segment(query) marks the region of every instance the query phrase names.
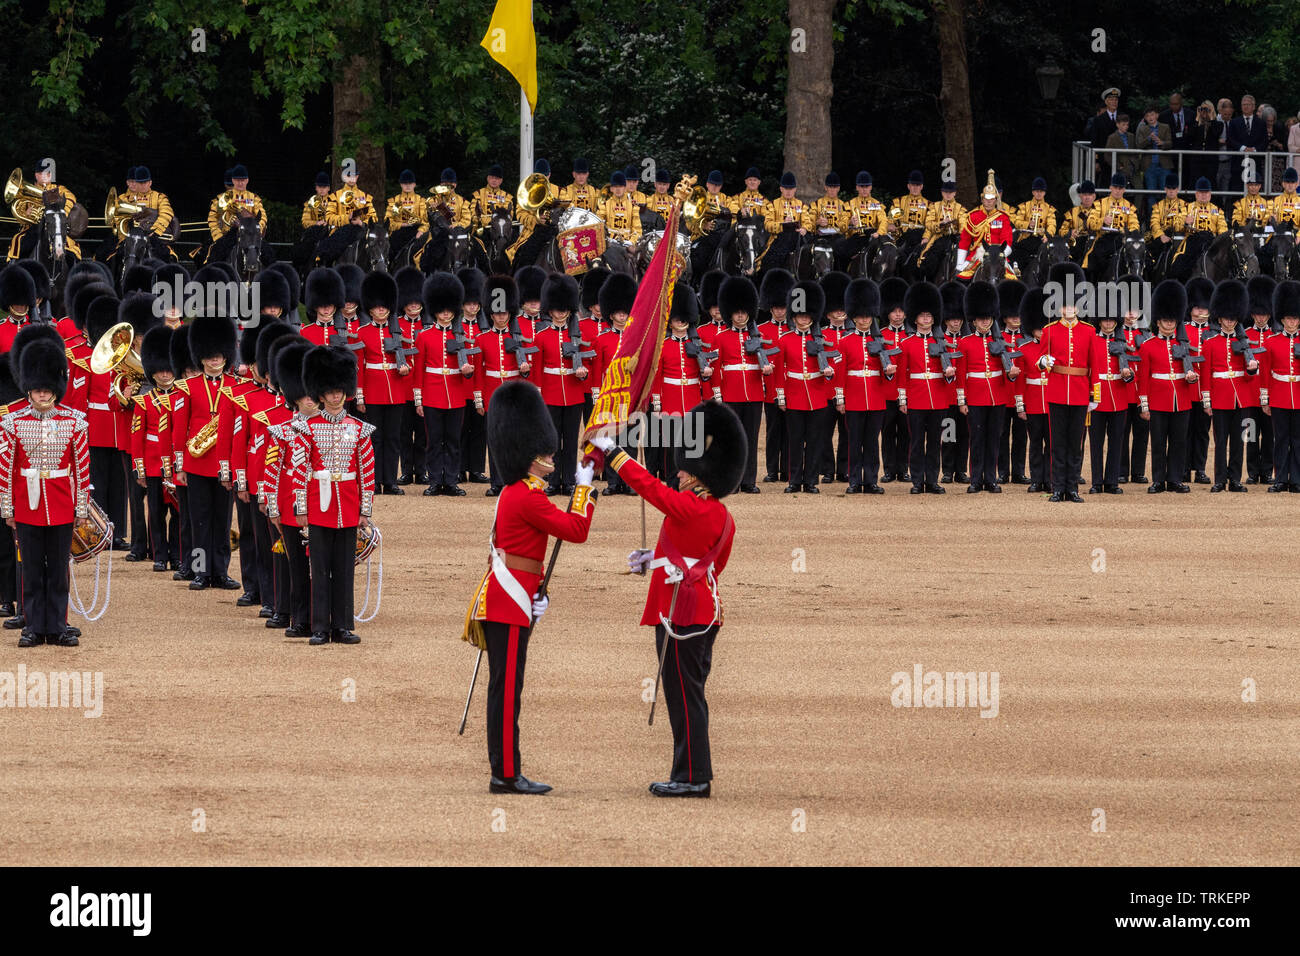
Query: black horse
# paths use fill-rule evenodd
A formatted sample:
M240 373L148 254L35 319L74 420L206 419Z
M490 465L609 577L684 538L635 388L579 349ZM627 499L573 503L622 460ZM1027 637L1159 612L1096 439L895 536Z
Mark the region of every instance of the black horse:
M378 272L385 273L389 271L388 255L389 251L389 239L386 223L382 220L366 223L359 238L347 247L337 260L336 265L351 263L359 266L367 273Z

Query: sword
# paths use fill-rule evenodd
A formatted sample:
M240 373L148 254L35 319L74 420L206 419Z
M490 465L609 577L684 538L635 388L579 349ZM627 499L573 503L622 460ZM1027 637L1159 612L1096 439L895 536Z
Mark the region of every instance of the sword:
M470 705L483 655L483 649L479 648L464 709L457 733L463 735L467 720Z
M665 639L660 653L651 710L649 714L648 727L653 725L654 716L666 653L669 641L673 639L665 626ZM680 586L680 581L675 584L668 619L671 625Z

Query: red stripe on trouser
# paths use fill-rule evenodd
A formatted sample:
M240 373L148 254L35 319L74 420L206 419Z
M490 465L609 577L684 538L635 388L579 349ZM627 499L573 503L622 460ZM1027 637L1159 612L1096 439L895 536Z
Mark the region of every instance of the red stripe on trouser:
M689 706L685 692L680 664L679 643L674 639L674 655L679 678L679 684L684 718L688 757L688 782L693 782L693 762L691 756L691 738L689 722ZM665 640L672 639L665 633Z
M519 627L513 624L509 630L503 710L503 776L508 779L516 775L513 752L514 744L514 698L516 694L516 673Z

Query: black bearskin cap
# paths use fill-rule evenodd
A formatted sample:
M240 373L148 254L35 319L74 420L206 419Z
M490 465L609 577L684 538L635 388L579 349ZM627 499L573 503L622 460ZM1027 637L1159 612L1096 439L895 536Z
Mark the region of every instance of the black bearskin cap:
M374 308L386 308L392 316L397 310L397 285L395 279L387 273L375 272L365 276L361 284L360 299L361 312L367 313Z
M162 325L149 330L144 337L140 352L142 365L147 379L152 384L154 380L154 375L160 372L169 372L175 375L171 360L171 346L174 330L168 326Z
M494 312L505 312L513 320L519 313L519 294L515 280L508 275L493 275L485 280L480 300L481 307L484 313L490 315ZM494 299L502 298L497 292L504 292L504 309L494 308Z
M602 317L608 321L616 312L631 313L639 286L632 276L622 273L613 273L602 283L599 293L599 301Z
M599 298L600 290L612 273L606 270L589 270L584 276L581 284L580 303L583 311L589 313L593 307L599 304Z
M1188 307L1188 299L1187 290L1176 280L1169 279L1161 281L1154 289L1152 295L1152 312L1153 322L1162 318L1171 319L1181 323L1186 315Z
M798 282L789 290L786 301L787 313L791 317L797 314L807 314L811 316L814 324L821 323L825 313L825 294L816 280L803 280ZM802 304L802 308L797 307Z
M1193 277L1186 282L1186 314L1190 314L1190 310L1198 308L1209 309L1215 288L1214 282L1205 277Z
M488 406L485 427L488 447L497 476L504 485L522 480L527 474L534 458L557 452L559 441L557 431L538 388L530 382L516 380L505 383L496 389Z
M543 285L540 311L544 315L554 310L577 313L580 302L580 294L576 280L565 274L556 273L549 276Z
M1210 306L1210 317L1213 322L1221 318L1235 319L1240 323L1248 322L1250 301L1249 294L1246 285L1238 280L1230 279L1219 282L1213 293Z
M33 281L36 299L49 300L51 296L51 282L49 274L44 265L36 259L22 259L15 263L18 267L28 272Z
M902 308L906 311L905 301L909 286L905 279L897 276L892 276L880 282L880 296L881 300L880 311L881 318L884 322L895 309Z
M520 302L525 303L533 301L540 301L547 274L539 267L531 265L519 269L513 276L517 284Z
M991 282L977 280L971 282L964 292L964 315L972 320L979 318L991 318L995 320L999 318L999 296L998 291Z
M88 343L93 347L108 330L118 322L119 301L114 295L104 294L93 299L87 309L86 314L86 335Z
M152 290L153 280L153 269L143 264L137 264L128 269L122 278L122 292L124 296L137 292L147 292Z
M694 291L687 282L679 281L674 285L669 315L669 321L677 320L685 322L691 328L698 326L700 316L698 300Z
M4 268L0 273L0 310L7 310L14 305L26 305L30 313L36 307L36 287L31 275L24 269L15 265Z
M476 267L467 267L457 271L456 276L461 282L464 289L464 302L481 302L482 294L486 279L485 274Z
M189 345L189 337L190 325L186 324L175 329L170 342L170 349L172 370L178 379L184 378L194 367Z
M296 334L294 328L286 322L280 321L266 322L260 327L260 331L257 335L253 363L245 362L245 364L256 364L260 373L265 376L269 376L273 363L269 355L272 345L279 339Z
M19 400L23 394L18 384L8 361L0 361L0 406L8 406Z
M6 366L16 382L21 380L21 370L22 354L27 347L38 342L46 342L57 346L66 353L64 342L54 327L47 323L34 323L23 327L16 334L11 344L9 352L0 363ZM31 389L23 388L23 393Z
M408 305L414 303L420 305L422 309L427 308L429 304L425 302L426 275L414 266L407 266L398 270L393 277L396 283L397 293L397 313L404 313ZM463 289L461 300L455 306L453 310L458 316L463 302ZM450 274L443 274L454 279Z
M310 318L319 307L333 305L337 313L342 310L345 299L345 289L342 277L330 268L315 268L308 274L306 283L305 304Z
M715 498L724 498L737 490L743 476L748 456L747 437L738 416L729 406L717 401L705 401L695 406L688 414L698 422L702 416L704 447L702 453L693 457L690 448L684 445L677 448L675 454L675 468L696 477Z
M282 395L288 407L292 410L296 410L297 402L308 395L304 382L304 364L306 356L313 348L310 342L300 337L287 340L275 350L273 382Z
M919 282L909 287L904 298L904 307L907 319L914 324L919 314L929 312L934 318L934 328L940 328L944 313L944 302L939 290L932 282Z
M227 367L233 366L236 358L236 328L231 319L220 316L201 316L194 319L190 325L189 342L194 368L203 369L202 359L220 355L224 357Z
M1044 329L1048 321L1044 311L1046 295L1041 287L1035 287L1026 291L1019 305L1019 315L1021 319L1021 329L1024 334L1031 336L1038 330Z
M297 271L291 263L284 261L276 261L267 268L276 272L285 279L289 292L289 306L285 313L290 314L296 312L301 299L301 280Z
M1249 279L1246 285L1248 293L1250 315L1272 315L1274 293L1277 285L1276 281L1272 276L1260 275Z
M996 287L998 298L998 315L1003 318L1010 317L1018 317L1020 313L1020 307L1026 291L1025 285L1017 279L1001 281Z
M845 311L846 292L851 280L847 273L840 271L831 271L823 276L820 283L825 299L825 310L827 314L840 311Z
M713 307L719 306L720 288L727 276L722 270L712 269L705 273L701 280L699 293L703 310L708 313Z
M790 291L795 285L795 276L785 269L772 269L765 272L759 290L759 308L768 310L785 306Z
M136 336L142 335L164 323L160 313L156 308L158 297L150 293L141 291L126 294L119 305L117 322L129 322Z
M423 279L423 300L430 315L434 316L443 311L450 311L454 317L459 317L466 297L466 292L462 283L454 274L443 272L436 272Z
M845 309L850 320L859 317L879 318L881 314L881 292L879 286L870 278L856 278L850 282L845 295Z
M344 289L343 302L353 302L360 305L361 299L361 288L365 275L364 271L357 265L350 263L336 267L336 271L342 280Z
M341 390L346 399L354 398L357 388L357 364L352 352L342 346L315 346L307 354L303 363L303 384L307 394L319 405L324 405L322 396L328 391Z
M68 383L69 369L64 346L61 340L56 344L48 339L37 339L21 350L18 380L22 393L27 394L36 389L49 389L55 393L56 402L62 400Z
M751 280L745 276L727 276L718 287L717 298L720 313L724 321L730 325L735 312L745 312L751 319L756 318L758 307L758 292Z
M87 324L88 314L91 304L94 300L103 296L115 298L115 294L112 288L104 282L92 282L79 284L75 297L71 302L70 315L77 328L88 333Z
M938 288L942 299L944 319L965 319L967 315L965 309L965 286L960 282L954 280L945 283Z
M1274 292L1272 313L1275 320L1280 321L1285 316L1300 317L1300 281L1292 280L1284 280L1278 284Z
M287 321L290 313L291 297L288 282L280 271L268 268L259 272L255 279L257 284L260 307L263 311L268 308L280 308L279 318Z

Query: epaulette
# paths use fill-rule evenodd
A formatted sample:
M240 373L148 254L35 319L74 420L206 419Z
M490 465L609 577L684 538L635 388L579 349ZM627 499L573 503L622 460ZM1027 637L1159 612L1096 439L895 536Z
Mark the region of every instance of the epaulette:
M179 379L175 381L175 386L187 396L190 394L188 379Z
M527 474L523 479L524 483L532 490L544 490L547 482L543 479L531 474Z
M265 411L261 411L253 413L251 417L264 426L270 427L269 417Z

